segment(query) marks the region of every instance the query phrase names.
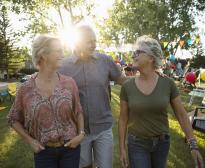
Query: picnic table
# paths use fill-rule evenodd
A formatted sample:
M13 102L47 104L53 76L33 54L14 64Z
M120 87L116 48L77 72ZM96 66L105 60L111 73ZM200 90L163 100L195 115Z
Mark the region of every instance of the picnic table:
M200 97L204 98L205 96L205 90L201 89L193 89L190 93L189 91L189 95L192 97L190 97L189 106L191 106L193 101L194 97Z

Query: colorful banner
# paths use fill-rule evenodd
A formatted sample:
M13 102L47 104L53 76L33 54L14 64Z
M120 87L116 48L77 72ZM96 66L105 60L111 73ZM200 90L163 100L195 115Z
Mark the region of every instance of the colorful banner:
M187 43L188 45L189 46L190 46L194 43L192 39L188 39Z
M170 59L171 61L175 61L175 55L174 54L170 54Z
M195 42L195 44L199 44L201 41L200 36L199 35L195 36L195 38L193 41L191 38L186 41L182 39L181 38L179 42L180 48L184 48L183 47L185 43L186 42L189 47L193 45ZM178 42L175 41L171 42L164 41L162 44L164 48L167 48L169 50L173 47L171 46L175 47Z
M182 48L184 44L184 40L180 40L180 47Z
M200 36L196 36L195 41L196 44L199 44L200 42Z
M163 42L163 47L166 48L168 44L168 42Z

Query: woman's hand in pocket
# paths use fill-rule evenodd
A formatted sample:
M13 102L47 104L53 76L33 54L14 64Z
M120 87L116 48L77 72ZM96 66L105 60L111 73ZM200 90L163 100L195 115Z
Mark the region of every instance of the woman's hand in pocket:
M31 139L29 142L29 143L31 147L34 152L34 153L38 153L46 148L40 144L40 142L35 139Z
M80 134L81 135L76 136L64 145L66 147L75 148L80 144L84 137L84 135Z

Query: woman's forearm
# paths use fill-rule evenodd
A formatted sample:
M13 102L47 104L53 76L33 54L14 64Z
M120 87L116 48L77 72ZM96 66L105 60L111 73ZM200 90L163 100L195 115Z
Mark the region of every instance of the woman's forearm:
M193 138L193 131L188 117L185 111L184 114L176 114L176 118L177 118L182 129L185 134L186 138L188 139Z
M177 119L182 129L185 134L187 139L192 138L193 138L193 133L190 121L189 120L187 113L182 104L181 99L179 96L177 97L171 101L171 104L174 111Z
M18 123L20 122L16 122L12 124L12 128L24 139L27 143L30 143L33 138L29 135L23 127L22 124Z
M78 133L81 133L81 131L84 131L84 120L83 115L81 112L78 116L78 121L77 119L78 123L77 122L78 126Z
M121 152L124 148L125 150L125 140L127 128L127 122L128 120L125 116L125 118L121 116L120 115L119 122L118 130L119 134L119 140L120 150Z

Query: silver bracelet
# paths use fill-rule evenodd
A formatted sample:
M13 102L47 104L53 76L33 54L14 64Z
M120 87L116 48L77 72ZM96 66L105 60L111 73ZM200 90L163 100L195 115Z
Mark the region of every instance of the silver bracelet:
M189 146L190 150L198 150L198 146L195 138L189 138L191 139L187 139L187 142Z
M85 134L86 134L84 130L80 130L79 135L81 135L85 136Z

